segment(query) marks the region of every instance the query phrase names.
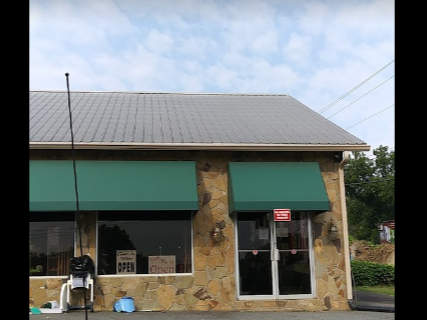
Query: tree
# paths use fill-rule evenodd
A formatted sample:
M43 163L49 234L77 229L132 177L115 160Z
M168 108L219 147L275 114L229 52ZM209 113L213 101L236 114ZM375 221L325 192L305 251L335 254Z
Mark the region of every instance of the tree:
M117 225L108 226L105 224L99 225L99 238L98 242L99 246L98 251L98 274L114 274L116 266L116 250L135 250L135 246L131 240L129 235Z
M379 243L378 225L387 220L395 220L395 152L390 150L385 146L381 146L373 151L374 158L368 158L365 153L357 152L353 153L350 161L344 168L349 229L349 235L359 240L364 240L371 241L375 243Z

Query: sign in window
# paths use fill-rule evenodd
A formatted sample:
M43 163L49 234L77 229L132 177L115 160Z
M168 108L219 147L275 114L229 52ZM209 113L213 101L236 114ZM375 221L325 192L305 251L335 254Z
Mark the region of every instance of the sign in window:
M117 250L116 253L116 273L119 274L135 274L136 272L136 250Z
M149 273L152 274L175 273L176 272L175 267L175 256L171 255L169 256L149 256Z

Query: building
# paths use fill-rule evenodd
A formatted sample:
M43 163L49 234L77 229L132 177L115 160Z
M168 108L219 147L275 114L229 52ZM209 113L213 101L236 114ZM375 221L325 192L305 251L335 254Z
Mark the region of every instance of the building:
M70 278L70 258L89 255L95 264L93 311L113 310L113 305L124 296L133 297L136 310L168 311L175 310L240 310L303 311L350 310L348 300L352 298L343 169L350 151L370 151L368 145L288 95L260 94L204 94L115 92L70 92L50 91L30 91L30 306L39 306L51 300L61 300L62 285ZM72 305L82 305L84 290L71 290Z
M378 227L379 235L380 239L380 243L394 243L395 239L395 221L393 220L386 220L388 221L383 221Z

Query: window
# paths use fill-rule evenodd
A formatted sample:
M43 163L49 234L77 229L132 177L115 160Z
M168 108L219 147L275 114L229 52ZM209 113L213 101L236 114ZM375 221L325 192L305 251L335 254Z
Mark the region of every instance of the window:
M127 211L121 212L111 211L98 213L98 252L97 275L127 274L154 274L177 273L192 273L191 242L191 233L192 213L188 211L175 211L131 212Z
M76 214L67 212L30 212L29 217L29 276L69 276L69 263L74 254L75 215Z

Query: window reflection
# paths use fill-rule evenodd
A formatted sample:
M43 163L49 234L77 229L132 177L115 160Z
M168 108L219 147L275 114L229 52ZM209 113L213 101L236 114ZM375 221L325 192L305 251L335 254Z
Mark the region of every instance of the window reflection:
M67 212L30 212L29 217L29 276L69 276L69 261L74 255L75 214Z
M131 273L142 274L165 273L192 273L191 252L191 225L192 213L179 211L167 212L160 212L99 212L98 221L98 275L120 274ZM125 255L128 263L123 264L120 260Z

